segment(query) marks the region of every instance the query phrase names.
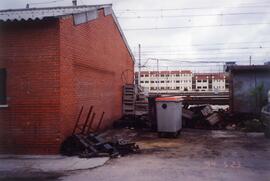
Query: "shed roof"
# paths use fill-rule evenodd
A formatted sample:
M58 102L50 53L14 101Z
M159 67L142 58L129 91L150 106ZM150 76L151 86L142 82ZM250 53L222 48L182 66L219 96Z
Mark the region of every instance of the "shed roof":
M238 65L236 66L237 65L228 67L228 70L231 72L235 72L250 71L270 71L270 65Z
M0 21L18 21L25 20L23 21L32 20L42 20L43 18L54 17L58 17L70 15L91 11L98 9L109 7L111 7L111 3L107 5L99 5L91 6L87 5L81 6L70 6L56 7L36 8L13 9L1 10L0 13Z
M91 20L97 18L95 14L95 13L90 14L90 12L93 12L100 9L104 9L104 14L107 15L112 15L113 18L122 38L125 43L126 47L128 50L133 62L135 62L135 59L126 39L119 23L112 9L112 4L105 4L101 5L94 5L72 6L52 7L38 8L34 8L14 9L0 10L0 22L10 22L36 20L41 20L45 18L52 18L50 17L58 18L64 16L72 15L76 16L76 20L80 23L80 21L85 19L87 20Z

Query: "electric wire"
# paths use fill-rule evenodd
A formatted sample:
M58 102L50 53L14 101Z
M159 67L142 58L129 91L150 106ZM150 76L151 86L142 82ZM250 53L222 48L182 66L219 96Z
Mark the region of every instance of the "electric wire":
M203 29L213 27L219 28L220 27L224 27L239 26L243 26L260 25L270 25L270 22L265 22L267 23L244 23L228 24L211 25L206 25L190 26L182 26L166 27L157 27L141 28L123 28L123 31L137 31L154 30L163 30L180 29L190 29L194 28L199 29Z

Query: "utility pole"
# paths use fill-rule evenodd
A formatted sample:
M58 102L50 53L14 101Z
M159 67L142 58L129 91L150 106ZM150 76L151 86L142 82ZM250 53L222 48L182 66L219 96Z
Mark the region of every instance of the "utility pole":
M249 59L249 63L251 67L251 65L252 57L250 56Z
M139 57L138 70L138 86L140 86L141 76L141 46L139 43L138 47L139 51L138 49Z
M157 60L157 95L159 92L159 59L155 59Z

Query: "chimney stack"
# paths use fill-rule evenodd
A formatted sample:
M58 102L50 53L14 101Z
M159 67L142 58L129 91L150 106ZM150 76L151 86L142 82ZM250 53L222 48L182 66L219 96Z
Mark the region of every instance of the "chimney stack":
M72 0L72 2L73 6L77 6L77 0Z

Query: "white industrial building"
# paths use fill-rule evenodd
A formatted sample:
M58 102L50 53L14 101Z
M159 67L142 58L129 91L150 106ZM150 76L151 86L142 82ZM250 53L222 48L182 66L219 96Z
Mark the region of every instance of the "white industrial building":
M226 84L227 76L223 73L208 73L194 74L189 70L183 70L181 71L142 71L140 74L140 86L144 88L145 91L152 93L173 93L191 91L210 91L221 92L228 91L228 87ZM138 72L136 72L136 79L138 82Z

